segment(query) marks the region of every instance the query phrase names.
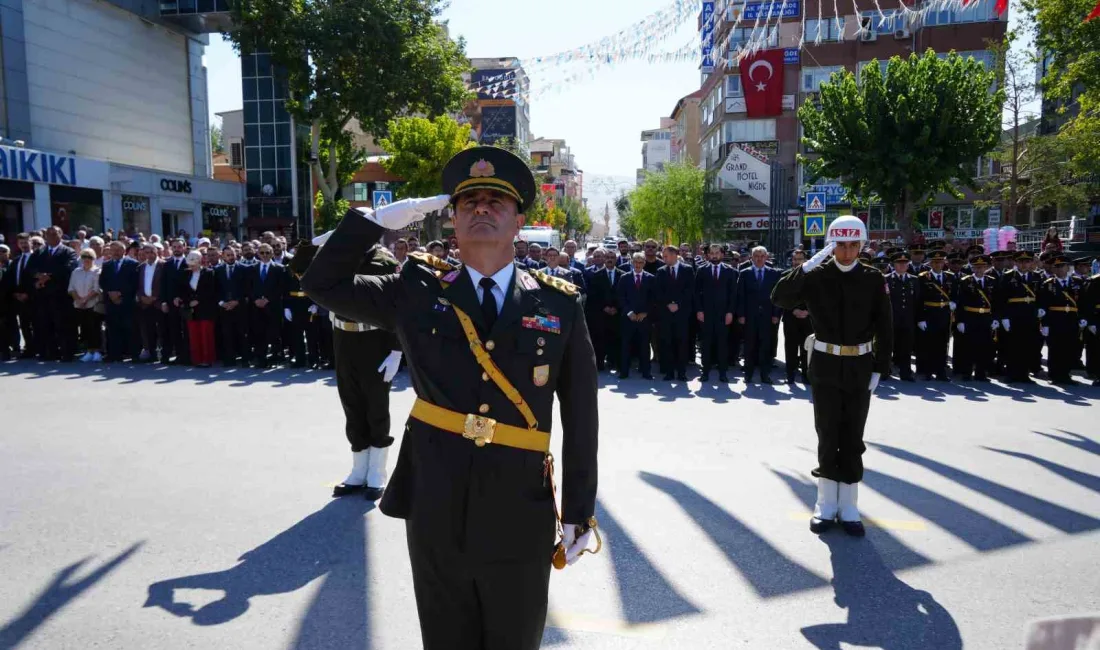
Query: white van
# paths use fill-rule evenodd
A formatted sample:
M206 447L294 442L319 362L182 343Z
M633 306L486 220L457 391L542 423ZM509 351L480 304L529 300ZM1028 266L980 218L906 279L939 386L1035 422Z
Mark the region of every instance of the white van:
M523 226L516 240L522 240L528 242L528 244L535 243L539 244L544 250L548 247L552 246L560 251L562 242L560 233L552 227L546 226Z

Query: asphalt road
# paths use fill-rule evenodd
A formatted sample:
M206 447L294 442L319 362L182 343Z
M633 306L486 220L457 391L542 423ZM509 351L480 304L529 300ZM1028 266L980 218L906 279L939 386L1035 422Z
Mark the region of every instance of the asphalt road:
M605 552L553 576L546 648L882 648L897 649L1020 648L1026 623L1035 618L1100 610L1100 424L1100 389L1084 386L1066 390L1043 383L1026 392L1005 385L913 384L880 387L871 409L861 509L871 525L864 541L847 538L838 530L817 538L807 528L815 438L808 392L802 388L746 386L685 386L630 380L621 385L605 374L602 392L599 518L605 535ZM358 499L330 500L330 486L348 471L342 417L331 374L7 363L0 370L0 648L407 649L420 646L402 525ZM414 395L401 375L393 392L393 413L407 413Z

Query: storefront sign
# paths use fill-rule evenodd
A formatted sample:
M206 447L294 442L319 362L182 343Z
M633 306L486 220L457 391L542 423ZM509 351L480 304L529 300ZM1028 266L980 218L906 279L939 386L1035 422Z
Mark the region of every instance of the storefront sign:
M806 196L812 193L819 195L823 193L826 205L848 205L847 201L844 200L846 191L843 186L835 184L808 185L805 193L799 197L800 204L804 204Z
M737 217L731 218L728 222L728 228L735 230L768 230L770 223L770 216L749 216L747 217ZM802 229L801 218L797 215L789 215L786 220L786 226L788 230Z
M239 211L237 206L227 205L202 203L202 226L204 230L210 230L216 232L235 232L238 225L238 215Z
M160 181L160 188L165 191L190 194L192 193L192 188L190 180L180 180L176 179L162 178Z
M706 73L710 73L714 71L714 63L713 50L714 42L715 2L708 0L702 3L700 22L700 48L702 56L701 68L701 72Z
M123 195L122 198L122 210L129 212L144 212L148 211L148 201L147 197Z
M784 48L784 64L791 65L796 65L800 63L800 48Z
M105 162L55 154L17 147L0 146L0 178L9 180L102 189L106 187L109 167Z
M775 17L779 17L782 11L781 18L799 17L801 13L801 9L800 0L771 0L771 2L755 3L746 4L743 14L742 19L746 21L755 20L761 15L767 18Z
M721 179L732 187L742 191L765 205L770 205L770 193L771 167L767 162L749 153L739 145L735 144L730 151L718 174Z

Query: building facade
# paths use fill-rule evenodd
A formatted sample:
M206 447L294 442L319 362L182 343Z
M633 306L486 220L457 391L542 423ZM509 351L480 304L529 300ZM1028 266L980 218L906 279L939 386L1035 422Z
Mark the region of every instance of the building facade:
M675 123L673 130L671 142L671 162L697 164L701 161L700 142L700 108L702 97L702 91L697 91L680 99L669 116Z
M529 98L527 91L529 84L526 74L518 59L513 57L473 58L470 62L473 69L468 83L478 93L474 105L470 107L470 120L480 144L494 144L505 138L522 147L531 139Z
M208 37L160 19L159 8L137 0L6 0L0 8L2 70L0 74L0 132L3 162L0 166L0 231L9 236L21 231L59 225L67 231L84 224L97 231L198 234L214 219L220 227L239 217L244 198L239 186L212 181L206 71L201 62Z
M823 5L806 16L806 0L775 2L774 11L784 10L783 16L765 33L766 49L783 49L782 113L766 117L749 116L746 110L737 48L749 40L758 14L768 11L770 4L722 1L705 4L700 16L700 37L709 26L713 47L713 71L702 73L700 116L700 165L714 172L722 164L734 142L747 144L781 165L796 188L786 209L802 209L808 192L824 193L827 201L827 220L853 209L844 199L844 191L838 179L817 179L811 184L796 155L813 155L800 144L801 132L796 107L817 99L820 87L836 71L847 70L857 74L874 60L884 68L889 58L931 49L944 55L953 50L992 66L995 58L987 43L1003 40L1007 27L1007 16L998 17L991 2L972 3L965 7L943 7L927 14L922 22L908 22L897 0L880 1L883 16L873 7L856 15L852 9ZM944 227L954 227L958 238L978 237L987 225L999 225L999 212L975 206L976 196L969 194L962 201L946 195L937 197L933 206L917 211L916 222L928 238L942 236ZM747 223L766 231L769 220L752 217L768 212L764 205L716 179L716 187L731 218L732 235L754 236L742 229ZM895 219L879 205L858 212L867 222L874 238L898 237ZM979 178L994 173L991 160L975 160L975 171ZM712 15L714 19L704 22L704 14Z
M672 143L676 122L672 118L662 117L660 128L641 131L642 150L642 167L637 170L637 181L639 185L644 179L645 173L662 171L672 160Z
M544 195L567 196L581 201L583 194L583 171L577 167L574 157L564 139L536 138L527 144L532 164L536 173L546 176L542 188Z

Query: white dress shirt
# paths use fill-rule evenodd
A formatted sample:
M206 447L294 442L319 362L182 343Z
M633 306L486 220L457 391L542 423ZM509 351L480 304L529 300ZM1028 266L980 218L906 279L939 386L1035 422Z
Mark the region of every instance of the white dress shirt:
M155 273L155 263L152 264L146 263L143 270L143 286L144 296L152 296L153 290L153 280Z
M514 265L511 262L489 277L495 282L496 286L492 290L496 303L497 310L499 315L504 305L505 291L510 285L514 271ZM484 290L480 285L480 280L486 276L469 266L465 266L473 283L474 287L479 303L484 300Z
M201 273L201 269L200 271L192 271L189 283L192 290L196 292L199 281Z

